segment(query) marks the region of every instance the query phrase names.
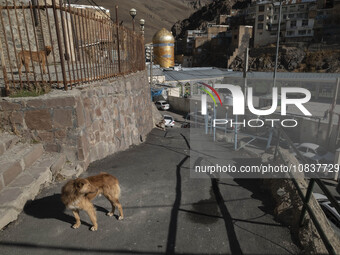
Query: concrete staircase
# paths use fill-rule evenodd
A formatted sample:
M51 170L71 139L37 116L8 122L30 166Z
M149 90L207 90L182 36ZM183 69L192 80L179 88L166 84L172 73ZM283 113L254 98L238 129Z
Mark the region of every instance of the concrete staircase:
M52 176L59 172L64 166L66 159L65 154L55 153L47 153L41 144L32 144L20 142L18 137L5 133L0 135L0 230L8 224L16 219L23 209L25 204L29 200L34 199L43 185L52 181Z

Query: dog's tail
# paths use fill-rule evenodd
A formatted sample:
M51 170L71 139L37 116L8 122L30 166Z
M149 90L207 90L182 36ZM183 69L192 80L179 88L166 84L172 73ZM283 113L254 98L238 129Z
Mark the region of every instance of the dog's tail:
M121 193L121 191L119 183L117 183L117 191L116 195L117 193L117 197L119 200Z

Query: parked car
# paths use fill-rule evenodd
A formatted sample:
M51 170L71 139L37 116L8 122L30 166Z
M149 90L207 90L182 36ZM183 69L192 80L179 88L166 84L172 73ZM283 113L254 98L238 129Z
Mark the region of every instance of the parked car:
M170 106L165 100L159 100L161 101L157 101L155 104L158 109L163 110L167 110L171 107Z
M332 153L327 151L326 149L319 145L311 143L303 143L299 144L295 143L294 145L295 145L297 149L302 155L308 159L315 161L316 161L321 164L333 164L335 155Z
M332 205L331 203L326 196L318 193L313 193L313 195L317 201L324 212L335 232L340 236L340 215ZM337 202L340 204L340 201Z
M169 115L165 115L163 116L165 121L165 126L168 127L172 127L170 128L174 127L175 123L174 118L171 116Z

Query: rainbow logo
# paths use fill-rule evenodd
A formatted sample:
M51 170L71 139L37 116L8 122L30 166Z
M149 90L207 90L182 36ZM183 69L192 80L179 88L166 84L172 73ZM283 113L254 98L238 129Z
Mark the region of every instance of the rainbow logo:
M222 107L223 105L221 99L219 95L215 89L209 85L205 83L201 82L198 82L201 84L210 89L217 97L221 105ZM203 88L200 88L202 91L206 93L211 97L217 107L217 104L215 99L211 93L211 91L210 93L207 89Z
M208 90L204 88L200 88L202 91L206 93L206 94L203 94L202 95L202 111L201 111L203 116L204 115L206 114L206 95L207 94L211 97L216 107L217 105L217 103L212 93ZM201 82L198 82L201 84L212 91L217 97L221 105L222 107L223 105L221 99L219 95L215 89L209 85L205 83Z

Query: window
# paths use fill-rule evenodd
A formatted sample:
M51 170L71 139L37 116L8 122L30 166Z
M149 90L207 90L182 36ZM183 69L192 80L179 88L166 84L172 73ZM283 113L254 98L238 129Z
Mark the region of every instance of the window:
M303 10L305 6L303 5L299 5L298 8L298 10Z
M308 20L303 20L302 22L302 26L308 26Z
M282 9L285 13L287 11L287 7L283 7Z
M234 39L237 40L237 35L234 35Z
M277 34L277 32L271 32L270 35L272 36L276 36Z
M287 36L293 36L295 34L294 31L287 31Z
M263 23L258 23L257 29L258 28L259 29L263 29Z
M264 15L259 15L258 17L258 21L264 21Z
M277 20L277 17L279 16L275 15L274 16L274 20Z
M287 15L285 13L283 16L284 21L287 17Z
M298 150L303 153L304 153L308 152L308 148L306 147L300 146L302 147L298 147Z
M296 27L296 21L291 21L290 26L292 28Z
M306 30L299 30L298 34L301 35L306 35Z
M308 30L308 34L311 34L313 32L310 30Z
M295 15L293 14L289 14L289 16L288 16L290 19L294 18Z
M296 10L296 6L294 5L292 5L292 7L291 5L289 10L291 11L295 11Z
M321 156L322 156L328 153L328 151L323 147L319 146L316 150L315 153Z
M258 12L264 12L265 8L265 6L264 5L260 5L258 10L260 11Z

